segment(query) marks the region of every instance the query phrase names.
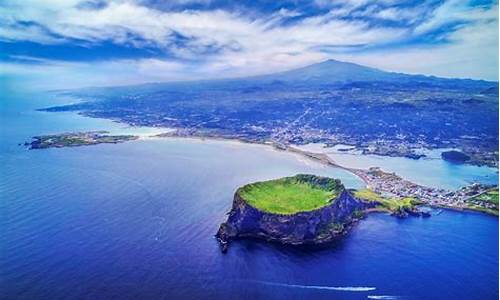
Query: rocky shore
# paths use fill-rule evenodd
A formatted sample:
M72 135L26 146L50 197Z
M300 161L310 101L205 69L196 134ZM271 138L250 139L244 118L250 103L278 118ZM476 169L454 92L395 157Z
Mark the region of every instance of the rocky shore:
M400 218L406 218L410 216L427 218L431 216L429 212L421 210L415 207L411 208L403 207L401 207L395 211L391 213L391 215Z

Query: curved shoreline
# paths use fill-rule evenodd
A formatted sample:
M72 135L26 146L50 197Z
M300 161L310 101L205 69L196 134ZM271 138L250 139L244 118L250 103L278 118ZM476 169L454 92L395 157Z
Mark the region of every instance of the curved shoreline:
M386 173L379 169L381 173L390 175L397 180L391 180L386 183L384 178L370 175L371 169L365 169L346 167L338 163L327 154L309 151L301 149L293 145L289 145L270 141L258 142L250 140L217 136L207 136L187 134L183 132L179 133L179 129L169 128L165 128L165 132L159 134L135 136L134 139L141 140L159 138L177 138L199 140L203 141L208 140L240 143L250 145L255 145L270 146L269 149L291 153L310 160L348 172L361 180L369 190L371 189L378 193L383 192L393 193L398 197L402 198L407 197L415 197L423 201L425 205L432 207L443 207L462 211L467 210L477 211L498 216L498 212L486 203L478 207L468 207L467 202L482 193L483 191L467 196L463 195L448 197L449 191L423 186L404 179L393 173ZM451 193L458 194L460 190ZM416 189L417 193L412 192ZM453 201L446 200L451 198ZM454 203L457 198L458 202ZM159 130L159 128L154 129Z
M174 131L168 133L155 135L150 137L165 138L177 138L199 140L203 141L206 140L218 141L231 142L236 142L244 144L257 145L267 146L274 150L279 152L282 151L292 153L329 166L347 171L354 175L360 179L367 184L366 178L355 172L362 169L351 168L343 166L337 163L333 160L326 154L322 153L318 153L302 150L298 148L288 145L272 142L258 142L246 140L230 138L220 137L203 136L193 135L177 135Z
M175 131L154 136L160 138L177 138L199 140L203 141L208 140L230 142L236 142L244 144L270 146L270 149L291 153L328 166L346 171L360 179L365 183L367 188L371 188L371 185L380 183L368 176L370 170L366 170L362 169L345 167L337 163L325 153L319 153L303 150L293 146L272 142L257 142L245 140L220 137L203 136L193 135L180 135ZM418 198L424 202L424 205L435 208L445 208L460 211L466 210L484 213L498 217L498 211L494 211L487 209L477 209L472 207L468 207L463 205L467 200L475 197L479 194L461 197L461 205L451 205L448 203L443 203L435 202L442 200L431 200L430 195L435 192L429 192L423 195L409 195L409 196ZM421 191L423 190L432 191L439 191L440 194L450 193L441 189L432 188L413 183L394 174L392 174L400 180L401 184L405 187L414 187ZM406 195L398 195L401 197L409 197ZM426 196L422 200L420 196ZM458 191L451 193L458 193ZM435 199L439 197L433 197Z

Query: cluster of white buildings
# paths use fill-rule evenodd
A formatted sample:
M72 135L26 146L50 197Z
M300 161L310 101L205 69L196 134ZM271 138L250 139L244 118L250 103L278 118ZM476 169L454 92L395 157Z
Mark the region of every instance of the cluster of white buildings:
M462 188L456 191L451 191L422 186L403 179L394 173L388 173L383 171L378 168L371 168L368 170L355 170L355 173L364 179L370 189L384 196L397 197L401 198L408 197L414 197L430 205L455 207L458 208L463 208L467 207L471 200L470 199L487 191L491 187L476 183ZM482 201L477 201L474 204L487 208L494 208L494 204Z

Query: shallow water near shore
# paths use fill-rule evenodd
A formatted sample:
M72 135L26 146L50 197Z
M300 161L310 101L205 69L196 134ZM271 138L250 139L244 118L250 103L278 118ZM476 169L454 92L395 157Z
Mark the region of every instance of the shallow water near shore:
M371 214L356 225L348 236L330 247L315 251L273 245L252 241L239 241L232 244L227 254L222 254L213 236L230 208L235 189L245 183L301 173L309 173L338 177L349 187L360 187L363 183L351 174L310 161L294 154L275 151L269 147L231 142L184 139L149 139L120 144L30 151L17 145L34 135L78 130L123 129L123 125L104 120L92 119L66 114L33 112L34 108L43 107L55 99L39 94L35 104L29 100L33 95L10 94L9 100L2 96L2 128L0 140L0 157L2 164L0 183L0 205L2 234L0 238L0 299L341 299L397 299L498 299L498 218L477 213L446 211L427 219L411 218L402 220L378 213ZM17 99L18 106L4 104Z
M456 190L463 186L476 182L487 184L498 184L498 169L485 166L477 166L465 164L456 164L445 161L440 158L441 152L448 149L442 149L426 150L422 152L428 156L417 160L401 157L393 157L374 155L363 155L356 151L351 151L343 152L338 149L347 149L347 145L327 148L322 144L307 144L309 145L298 146L298 148L309 151L320 153L325 153L337 163L343 166L355 168L360 168L379 167L383 170L389 172L394 172L403 178L422 185L437 188L441 188L449 190Z

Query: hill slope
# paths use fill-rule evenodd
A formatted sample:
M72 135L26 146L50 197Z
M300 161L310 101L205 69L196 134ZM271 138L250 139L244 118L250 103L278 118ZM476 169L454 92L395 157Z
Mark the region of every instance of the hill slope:
M256 142L271 141L279 143L304 144L314 142L322 142L330 145L340 143L353 145L365 153L418 158L417 149L424 147L431 149L457 147L472 158L466 163L498 165L498 93L498 83L463 79L449 79L387 72L350 63L330 60L294 70L269 75L236 79L154 84L103 89L82 90L71 93L89 101L71 105L46 109L50 111L79 111L87 116L113 119L135 125L172 127L181 129L177 134L233 138Z
M305 81L309 81L326 83L339 82L374 81L387 80L395 80L408 76L400 74L388 72L352 63L338 61L331 59L329 60L288 71L261 76L260 79L279 80L286 82Z

